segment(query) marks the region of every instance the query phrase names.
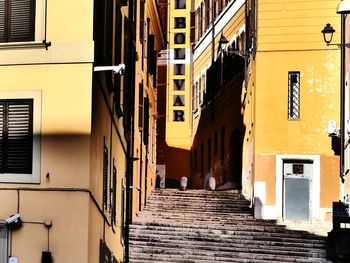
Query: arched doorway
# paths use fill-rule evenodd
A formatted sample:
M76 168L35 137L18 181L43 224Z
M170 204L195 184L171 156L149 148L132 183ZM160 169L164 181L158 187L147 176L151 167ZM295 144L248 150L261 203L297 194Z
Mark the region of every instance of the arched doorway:
M237 188L241 188L242 186L242 144L241 133L239 129L235 129L231 134L229 144L229 181L233 182L237 187Z

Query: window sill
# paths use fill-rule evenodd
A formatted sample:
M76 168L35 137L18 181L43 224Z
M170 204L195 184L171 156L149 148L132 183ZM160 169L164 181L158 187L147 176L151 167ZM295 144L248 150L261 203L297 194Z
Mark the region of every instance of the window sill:
M0 50L5 49L25 49L40 48L44 48L47 50L48 47L51 46L51 42L46 41L44 40L45 41L40 41L22 42L12 42L0 43Z

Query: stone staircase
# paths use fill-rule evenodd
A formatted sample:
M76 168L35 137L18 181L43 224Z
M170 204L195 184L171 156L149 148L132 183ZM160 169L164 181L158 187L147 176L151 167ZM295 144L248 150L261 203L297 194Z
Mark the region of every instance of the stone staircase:
M172 189L156 190L150 197L146 206L137 219L130 227L130 262L140 263L145 262L226 262L253 262L259 263L282 262L312 262L316 263L331 262L326 260L326 241L324 237L313 235L307 232L287 230L284 226L279 225L273 220L258 220L254 218L248 201L244 199L238 191L228 191L212 192L204 190L196 190L180 191Z

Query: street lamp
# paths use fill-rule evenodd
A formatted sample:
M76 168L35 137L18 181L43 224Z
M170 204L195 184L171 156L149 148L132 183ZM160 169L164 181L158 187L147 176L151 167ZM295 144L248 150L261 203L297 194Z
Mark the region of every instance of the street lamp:
M350 43L345 43L345 19L347 14L350 14L350 0L341 0L337 8L337 13L341 15L341 42L336 44L331 44L335 30L328 22L322 31L321 31L323 35L325 43L329 46L330 45L336 45L340 48L341 52L340 57L341 55L341 63L340 67L341 71L340 96L340 131L339 136L341 141L340 150L340 176L343 183L344 183L344 178L348 171L345 171L345 48L350 47Z
M221 61L220 68L220 84L222 87L223 83L223 66L224 68L223 61L223 51L225 50L228 43L229 42L226 37L225 37L222 32L219 42L219 46L218 51L221 51L220 56Z
M225 50L228 43L229 42L223 34L222 32L219 42L219 50Z
M337 9L337 13L340 14L349 14L350 10L350 0L342 0L338 5Z
M333 27L329 24L331 23L327 23L323 30L321 31L323 35L324 39L324 40L328 46L330 44L333 38L333 35L335 31Z

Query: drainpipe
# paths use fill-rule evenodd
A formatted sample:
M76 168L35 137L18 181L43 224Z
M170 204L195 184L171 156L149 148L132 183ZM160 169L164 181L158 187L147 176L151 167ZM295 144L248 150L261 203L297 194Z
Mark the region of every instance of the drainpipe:
M340 170L341 180L343 184L344 182L345 170L345 141L346 137L345 124L345 44L344 46L345 40L345 18L346 18L344 14L341 14L341 47L340 45L341 51L341 81L340 86L341 84L340 105L340 137L341 141L340 150ZM344 190L342 194L340 195L344 196Z

